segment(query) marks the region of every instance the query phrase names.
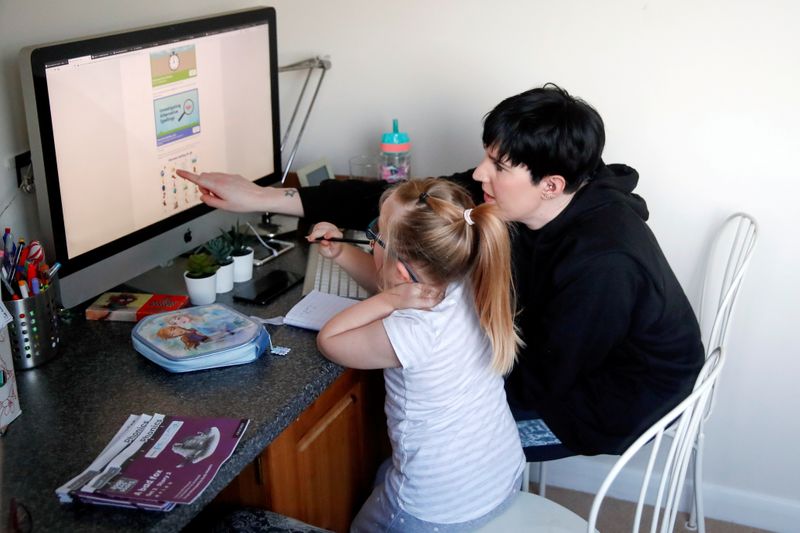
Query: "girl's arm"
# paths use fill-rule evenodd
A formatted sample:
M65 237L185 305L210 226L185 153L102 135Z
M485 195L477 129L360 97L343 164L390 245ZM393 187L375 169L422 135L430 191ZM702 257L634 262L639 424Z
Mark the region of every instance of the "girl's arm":
M381 321L396 309L385 293L380 293L342 311L327 322L318 335L317 342L320 351L330 360L346 367L361 369L394 368L401 366Z
M329 359L344 366L361 369L394 368L401 366L393 347L383 326L382 319L390 315L394 310L411 308L430 309L441 301L443 294L443 289L419 283L402 283L348 308L333 317L322 329L316 339L320 351Z

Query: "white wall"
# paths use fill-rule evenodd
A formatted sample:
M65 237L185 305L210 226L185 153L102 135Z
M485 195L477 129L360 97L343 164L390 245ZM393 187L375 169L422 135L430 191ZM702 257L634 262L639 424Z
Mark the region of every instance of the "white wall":
M713 226L734 209L753 213L761 224L761 239L740 299L730 343L730 359L722 377L717 408L708 428L706 472L709 515L776 530L792 530L800 520L800 459L796 453L800 435L799 353L793 332L798 327L800 292L796 264L800 258L795 230L800 224L794 200L800 192L800 108L798 104L800 4L789 0L754 1L676 0L455 1L277 0L280 64L329 53L333 64L323 86L294 168L326 156L338 173L346 173L348 156L377 150L378 138L396 116L413 141L413 174L422 176L455 172L475 165L481 155L481 117L504 97L552 80L597 106L607 125L606 161L629 163L642 173L638 191L650 202L650 222L677 274L694 300L699 285L698 258ZM248 1L170 0L48 2L0 0L0 58L4 80L0 86L0 161L28 148L15 57L20 46L255 5ZM35 224L33 201L18 199L0 221L23 229ZM584 461L554 465L551 483L579 486L581 473L570 466ZM284 117L296 98L297 76L282 74ZM0 210L14 188L13 171L0 165ZM608 463L608 458L598 458L588 464Z

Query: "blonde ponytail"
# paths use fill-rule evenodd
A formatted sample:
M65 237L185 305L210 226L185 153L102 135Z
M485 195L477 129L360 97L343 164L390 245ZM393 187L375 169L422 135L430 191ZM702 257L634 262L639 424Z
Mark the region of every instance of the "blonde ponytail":
M456 184L444 180L431 178L405 182L384 192L382 202L392 194L404 211L389 222L389 228L381 228L387 238L387 253L391 256L409 261L422 272L424 279L436 284L444 284L469 277L479 323L491 342L493 351L492 368L502 375L508 373L514 365L518 348L522 343L514 323L515 298L511 270L510 245L507 226L497 215L494 205L484 204L476 207L467 191Z

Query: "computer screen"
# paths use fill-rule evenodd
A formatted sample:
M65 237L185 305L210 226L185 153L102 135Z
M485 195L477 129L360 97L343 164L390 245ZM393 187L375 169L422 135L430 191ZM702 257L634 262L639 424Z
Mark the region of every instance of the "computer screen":
M175 175L177 168L197 172L220 170L239 174L264 186L280 180L280 161L275 14L273 8L258 8L108 35L26 48L21 53L21 70L43 241L49 261L60 261L60 297L65 308L73 306L205 242L231 223L231 216L201 204L197 187Z

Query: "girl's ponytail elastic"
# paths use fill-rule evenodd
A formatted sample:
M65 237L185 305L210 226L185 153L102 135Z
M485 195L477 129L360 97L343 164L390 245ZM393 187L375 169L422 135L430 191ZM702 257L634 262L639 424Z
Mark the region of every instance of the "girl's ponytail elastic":
M468 225L472 226L474 223L473 219L471 218L471 214L473 210L472 208L468 209L463 210L463 216Z

